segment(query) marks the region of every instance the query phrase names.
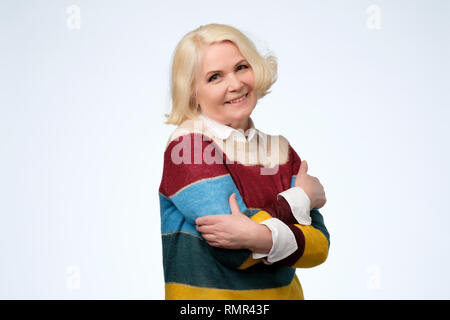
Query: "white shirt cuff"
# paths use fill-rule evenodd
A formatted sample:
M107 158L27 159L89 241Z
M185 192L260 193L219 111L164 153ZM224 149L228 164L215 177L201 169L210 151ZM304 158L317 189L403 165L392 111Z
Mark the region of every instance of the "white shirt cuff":
M277 195L277 200L281 196L287 201L295 218L299 224L306 225L311 225L310 208L310 200L308 196L302 188L298 187L293 187L282 192Z
M257 259L267 257L267 262L273 263L283 259L287 257L297 250L298 246L297 245L296 239L293 233L287 225L280 220L276 218L270 218L259 223L265 225L271 230L272 234L272 240L273 244L269 254L253 253L253 259Z

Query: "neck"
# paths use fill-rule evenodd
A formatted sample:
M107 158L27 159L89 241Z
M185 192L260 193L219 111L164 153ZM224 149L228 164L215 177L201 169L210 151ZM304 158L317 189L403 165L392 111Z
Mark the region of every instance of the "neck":
M232 122L234 121L225 123L226 125L231 127L237 130L242 129L245 133L249 128L249 118L246 118L240 121Z
M237 130L242 129L245 133L249 128L250 124L249 117L246 118L241 120L225 122L220 120L215 119L213 116L209 116L206 114L202 112L203 114L211 119L212 119L223 124L231 127Z

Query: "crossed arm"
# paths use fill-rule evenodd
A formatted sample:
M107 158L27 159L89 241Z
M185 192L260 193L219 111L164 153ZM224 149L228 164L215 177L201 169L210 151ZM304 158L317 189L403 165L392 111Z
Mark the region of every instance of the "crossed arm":
M244 248L254 252L267 254L275 243L272 242L272 232L266 227L262 223L271 219L276 219L285 224L285 228L289 228L294 236L293 243L287 243L288 246L296 246L288 255L274 263L298 268L303 267L312 267L322 263L326 260L328 254L329 244L329 234L323 222L323 218L318 210L314 208L310 213L312 222L311 225L303 225L296 222L292 215L288 216L284 213L280 215L278 211L287 207L284 198L280 198L268 208L259 211L250 217L248 217L241 213L233 195L230 198L231 215L212 215L201 217L196 219L197 224L196 228L210 245L216 247L230 249L240 249ZM261 261L259 258L255 259L255 255L249 255L239 268L244 269ZM264 258L263 262L267 264L272 264Z
M262 259L253 259L252 252L266 253L272 246L270 230L260 223L273 218L280 220L291 230L295 237L297 249L288 256L275 263L295 267L312 267L325 261L328 253L329 243L329 235L320 213L316 208L311 211L311 225L303 225L298 223L293 216L290 208L285 199L280 197L268 207L258 211L252 210L247 208L234 182L226 168L221 164L180 164L176 165L170 164L170 146L166 151L164 164L163 181L162 187L170 200L183 215L187 222L195 226L198 218L205 219L221 217L226 218L234 218L234 224L239 231L244 234L243 241L231 245L226 248L215 247L214 239L207 239L208 230L201 227L197 230L211 245L211 252L221 262L233 267L243 269L262 261ZM183 183L174 187L170 182L179 177L183 177ZM294 151L294 168L299 169L300 160ZM235 194L231 209L236 213L230 215L229 196Z

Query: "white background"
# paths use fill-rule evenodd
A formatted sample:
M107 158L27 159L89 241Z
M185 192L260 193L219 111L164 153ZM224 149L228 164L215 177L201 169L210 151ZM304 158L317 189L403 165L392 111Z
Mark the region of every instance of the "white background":
M172 52L183 35L201 25L215 22L233 25L247 34L261 49L273 52L279 60L279 77L270 94L260 101L252 116L257 127L264 132L285 135L302 159L308 160L310 174L318 177L324 186L329 201L321 211L331 235L329 259L317 268L297 270L307 299L449 299L450 274L449 195L450 130L449 57L450 1L51 1L3 1L0 6L0 299L164 299L158 192L162 169L164 147L174 126L164 125L164 114L170 111L169 76Z

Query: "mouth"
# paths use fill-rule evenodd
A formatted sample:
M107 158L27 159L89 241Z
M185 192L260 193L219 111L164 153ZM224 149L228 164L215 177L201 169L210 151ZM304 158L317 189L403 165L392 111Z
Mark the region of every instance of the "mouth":
M225 104L229 104L235 106L241 105L247 101L247 98L249 93L247 91L247 93L239 98L225 102Z

